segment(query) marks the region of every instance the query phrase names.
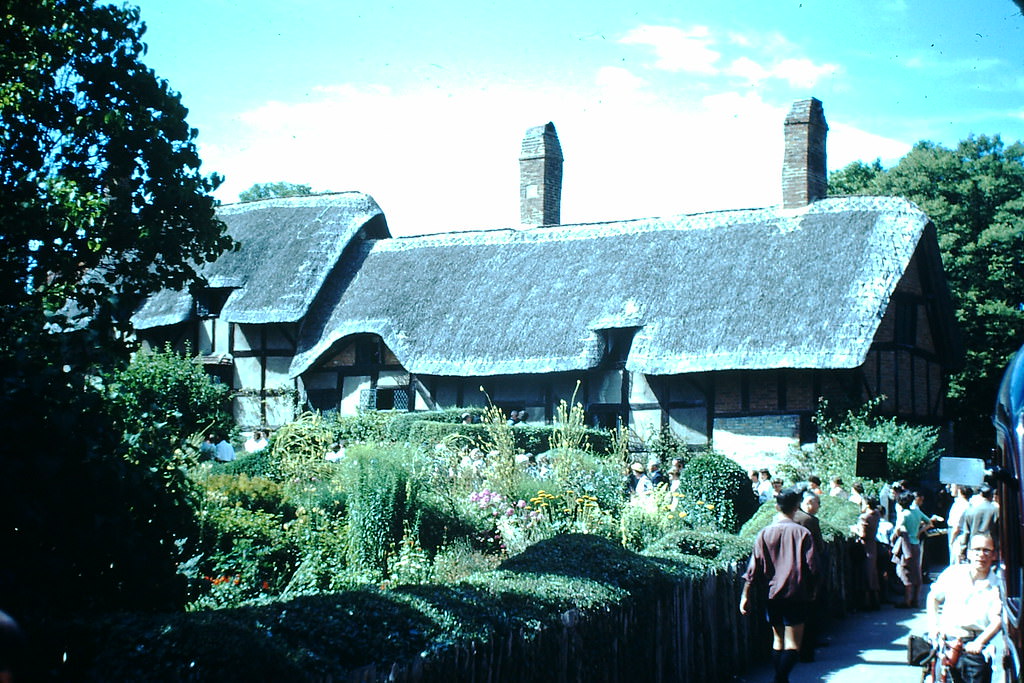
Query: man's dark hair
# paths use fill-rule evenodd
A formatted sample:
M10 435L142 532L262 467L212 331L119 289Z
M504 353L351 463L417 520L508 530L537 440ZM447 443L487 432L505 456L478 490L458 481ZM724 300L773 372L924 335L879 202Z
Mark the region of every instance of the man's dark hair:
M784 515L792 515L799 507L802 500L801 494L792 488L787 488L780 492L776 497L776 506Z
M909 509L913 503L916 497L916 493L912 491L904 491L898 496L897 501L900 506L905 509Z
M807 481L815 486L820 487L821 483L821 478L815 475L812 475L808 477Z
M987 500L991 501L994 497L994 489L990 486L986 484L983 484L980 489L981 495Z
M969 499L974 495L974 489L969 486L960 486L959 489L962 495Z
M874 510L879 507L879 498L872 496L865 496L863 499L866 505L869 509Z

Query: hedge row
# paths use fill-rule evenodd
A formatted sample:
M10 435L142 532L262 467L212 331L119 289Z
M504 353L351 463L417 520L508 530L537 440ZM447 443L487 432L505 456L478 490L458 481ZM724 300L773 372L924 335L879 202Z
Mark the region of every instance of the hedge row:
M41 669L28 671L32 679L104 681L111 680L345 680L352 672L383 661L404 666L441 657L454 648L505 638L514 633L536 633L559 626L569 610L582 619L661 593L678 580L682 564L639 556L603 538L578 534L559 536L535 545L491 571L477 574L456 585L429 585L380 590L373 587L233 609L174 614L92 616L66 623L34 625L33 632L44 632L49 646L30 658Z
M465 436L469 443L480 445L487 443L489 437L486 426L482 424L468 424L421 420L410 423L408 431L408 441L413 443L436 444L454 435ZM511 429L516 449L520 452L538 454L549 450L552 427L518 425ZM611 447L611 438L609 433L601 430L588 429L585 433L586 441L594 452L608 452Z

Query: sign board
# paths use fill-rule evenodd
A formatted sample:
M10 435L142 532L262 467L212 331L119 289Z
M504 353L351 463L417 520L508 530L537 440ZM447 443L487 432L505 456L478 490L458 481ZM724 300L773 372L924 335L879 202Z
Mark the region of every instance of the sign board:
M949 457L940 457L939 464L939 481L944 484L956 484L978 488L984 483L985 469L984 460L977 458Z
M857 442L856 476L877 479L888 479L889 474L888 465L888 444L884 442Z

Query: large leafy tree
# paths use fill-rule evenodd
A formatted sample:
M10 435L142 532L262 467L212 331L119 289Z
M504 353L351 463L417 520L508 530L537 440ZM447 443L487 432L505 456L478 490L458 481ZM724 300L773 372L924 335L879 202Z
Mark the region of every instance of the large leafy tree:
M0 54L0 293L0 538L4 559L0 566L0 606L19 614L42 614L101 606L166 607L182 600L182 585L175 576L175 541L192 529L189 499L174 464L172 441L138 449L138 430L111 411L103 376L128 360L130 313L145 296L158 288L187 286L196 281L194 264L213 259L232 244L214 214L212 191L220 179L203 175L181 98L144 63L143 26L137 9L96 4L88 0L0 0L3 44Z
M856 162L830 176L830 194L896 195L912 200L930 216L937 228L943 262L954 299L966 349L966 367L951 378L949 397L957 422L959 444L982 454L991 440L990 416L1003 369L1011 355L1024 341L1024 149L1021 143L1005 145L999 137L977 136L961 141L954 150L923 140L892 168L886 169L877 161L872 164Z
M275 182L273 183L256 183L248 189L239 193L239 200L242 202L247 202L265 199L284 197L305 196L314 194L310 185L304 184L297 184L286 182Z

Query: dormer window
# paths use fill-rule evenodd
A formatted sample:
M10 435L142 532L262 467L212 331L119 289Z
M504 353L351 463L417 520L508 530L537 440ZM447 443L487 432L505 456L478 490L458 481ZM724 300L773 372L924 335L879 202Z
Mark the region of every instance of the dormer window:
M199 292L195 299L195 307L196 317L203 319L219 318L222 309L233 289L228 287L221 287L219 288L205 288Z
M604 340L604 352L600 367L607 369L623 369L630 351L634 336L638 328L634 327L627 328L617 328L602 330L600 332Z

